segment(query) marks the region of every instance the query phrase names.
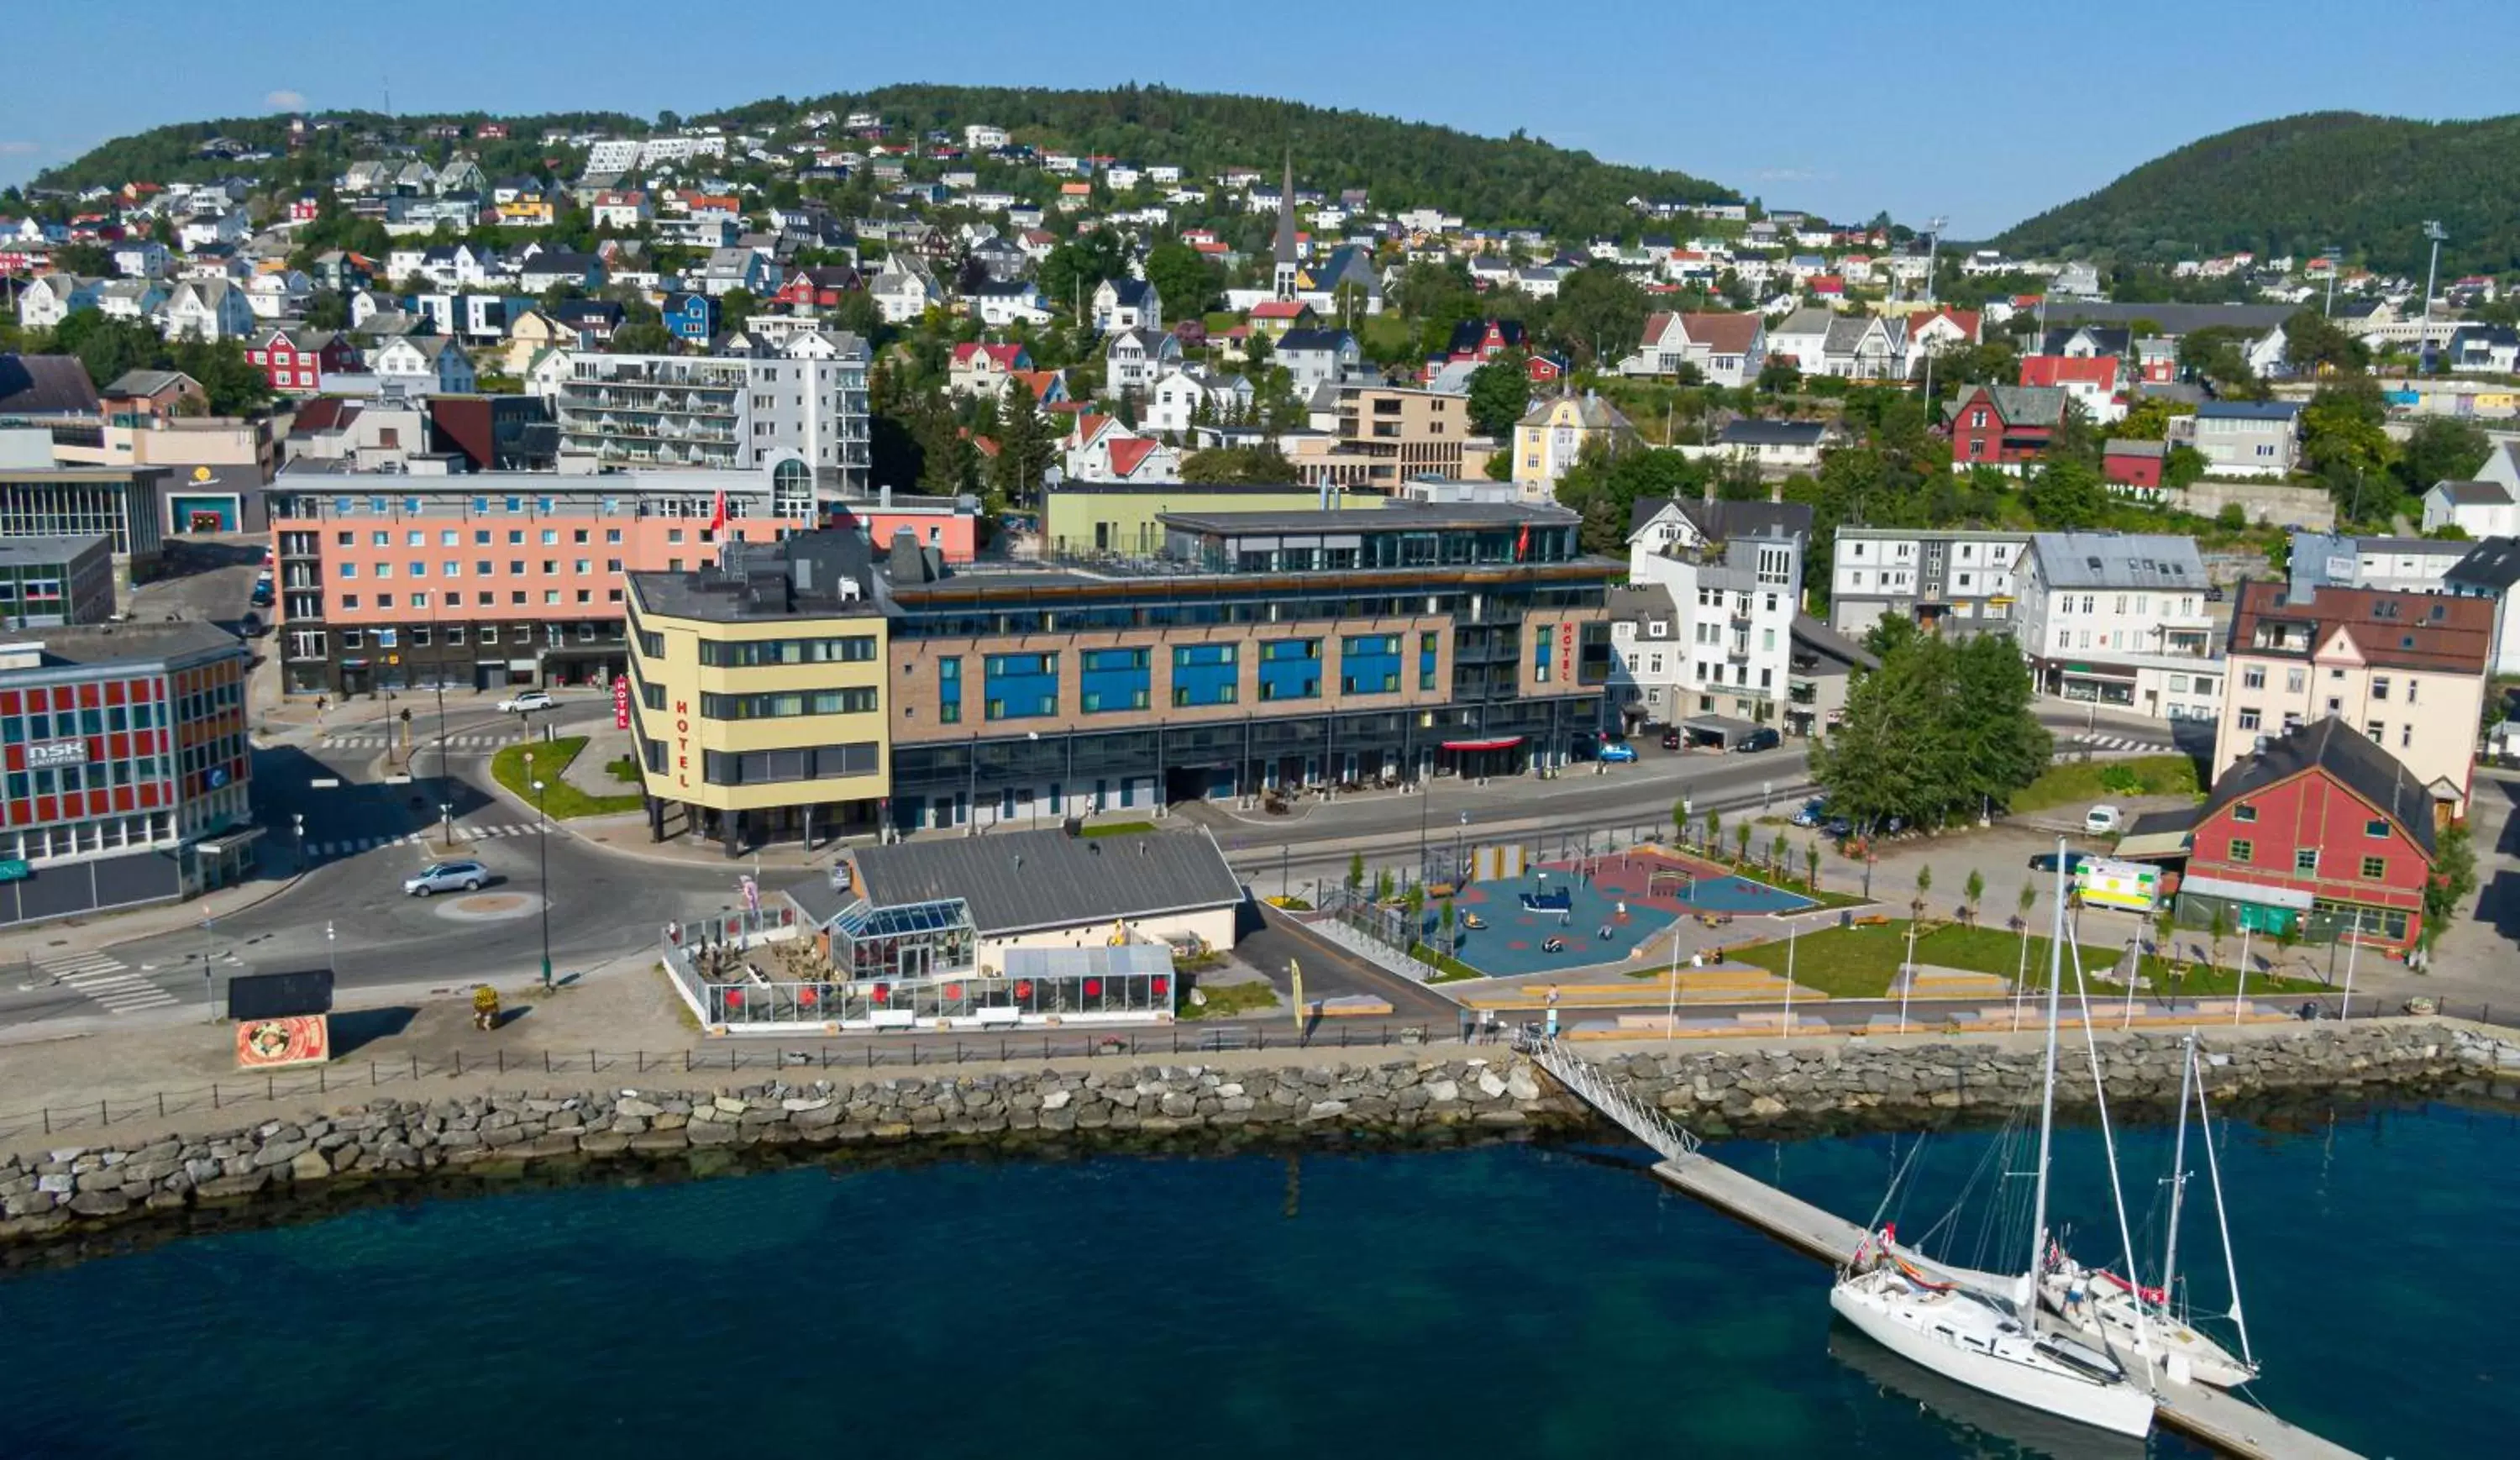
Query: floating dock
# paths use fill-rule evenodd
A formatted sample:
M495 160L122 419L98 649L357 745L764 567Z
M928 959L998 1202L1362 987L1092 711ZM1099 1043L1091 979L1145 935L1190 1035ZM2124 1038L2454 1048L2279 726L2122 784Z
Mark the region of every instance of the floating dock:
M1655 1176L1690 1196L1815 1257L1838 1266L1850 1260L1866 1234L1861 1226L1702 1155L1698 1140L1557 1041L1541 1041L1530 1050L1535 1060L1563 1086L1659 1154ZM2225 1452L2252 1460L2362 1460L2356 1453L2290 1424L2223 1390L2162 1381L2155 1390L2158 1422Z

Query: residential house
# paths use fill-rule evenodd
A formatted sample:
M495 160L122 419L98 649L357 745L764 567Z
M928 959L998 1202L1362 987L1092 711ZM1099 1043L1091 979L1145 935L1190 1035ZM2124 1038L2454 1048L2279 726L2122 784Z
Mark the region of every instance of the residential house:
M863 289L864 283L857 269L845 264L789 269L773 297L776 301L796 309L835 309L846 297Z
M1151 388L1142 420L1147 429L1186 436L1195 424L1242 420L1250 413L1254 391L1243 376L1219 374L1195 364L1165 371Z
M1352 311L1370 316L1381 313L1384 303L1380 272L1373 266L1372 250L1359 245L1343 245L1329 251L1326 256L1301 264L1295 273L1293 297L1323 313L1346 319Z
M257 323L245 292L223 278L178 280L170 293L163 311L163 331L168 339L194 339L209 341L246 338L253 333Z
M1096 331L1106 335L1141 329L1160 331L1162 327L1161 299L1154 286L1149 281L1123 278L1105 280L1099 284L1092 297L1092 317Z
M325 251L312 259L308 274L318 287L347 296L365 289L374 282L375 268L374 263L363 255L337 249Z
M2422 939L2425 890L2433 872L2438 837L2434 799L2419 775L2403 760L2335 718L2320 718L2273 735L2252 736L2240 753L2221 770L2188 834L2186 868L2179 886L2176 918L2182 926L2296 935L2313 943L2350 939L2402 954Z
M1593 391L1578 395L1570 392L1538 401L1515 426L1511 477L1528 499L1552 500L1553 483L1575 463L1586 445L1598 444L1606 451L1616 451L1636 443L1636 430L1623 414Z
M2102 457L2102 475L2109 487L2120 494L2145 501L2159 501L2164 491L2162 474L2169 447L2164 441L2110 438L2104 442Z
M2105 425L2123 419L2128 409L2122 387L2122 357L2112 354L2033 354L2019 360L2017 384L2023 387L2058 388L2092 422Z
M1265 336L1274 342L1291 330L1318 328L1320 315L1310 305L1296 300L1264 300L1252 306L1248 314L1251 332Z
M1648 315L1639 352L1618 364L1619 373L1627 375L1677 376L1686 366L1708 384L1733 389L1754 384L1769 350L1765 318L1754 312L1727 313L1656 313Z
M170 272L171 256L168 250L157 240L143 237L125 237L112 246L110 254L117 274L126 278L162 279Z
M576 346L579 338L576 331L549 312L536 308L522 311L510 323L507 336L497 356L503 373L521 379L525 377L534 362L547 351ZM669 301L667 316L670 329L671 310Z
M245 287L248 308L258 320L268 321L301 316L316 291L311 276L293 269L278 268L257 273Z
M985 328L1002 329L1020 324L1042 325L1050 323L1055 316L1051 303L1036 284L1024 279L1005 280L985 278L977 283L966 297L971 316Z
M704 346L719 334L722 324L722 312L719 298L705 293L686 291L666 295L661 309L661 323L676 339L697 346Z
M22 328L30 331L55 329L73 312L98 307L97 281L61 273L52 273L36 278L20 289L18 297L18 318Z
M949 393L967 397L997 397L1004 393L1013 373L1032 370L1033 363L1027 347L1020 343L995 343L984 342L967 342L954 346L949 371Z
M440 394L470 394L477 388L474 369L459 343L442 337L404 337L382 343L372 355L370 365L381 387L388 391L398 388L406 397L417 398Z
M1898 381L1907 379L1909 352L1906 320L1897 317L1868 315L1839 316L1830 319L1822 340L1822 374L1857 381Z
M2520 538L2499 535L2473 545L2449 571L2444 580L2445 590L2452 595L2489 601L2493 606L2493 623L2487 672L2497 677L2520 675L2520 594L2513 591L2520 582Z
M528 294L541 295L554 288L566 287L590 292L604 287L607 271L601 259L594 255L556 250L535 251L518 266L517 286Z
M2290 588L2297 595L2306 595L2323 585L2422 593L2450 592L2449 574L2471 552L2472 542L2425 537L2368 536L2349 537L2298 530L2290 534L2288 560Z
M1183 355L1177 338L1159 331L1140 329L1120 332L1109 339L1105 348L1105 388L1114 392L1147 392L1164 372L1178 366Z
M758 251L748 248L727 247L713 250L699 274L698 284L701 291L715 297L741 290L758 298L775 291L777 284L775 266Z
M2222 711L2224 670L2214 640L2214 622L2204 597L2209 581L2194 538L2177 535L2078 531L2035 533L2021 576L2021 646L2037 691L2046 697L2132 711L2157 718L2214 721Z
M2206 459L2209 478L2287 478L2299 463L2299 424L2302 407L2298 401L2212 400L2201 404L2190 419L2191 443Z
M2459 326L2451 333L2444 355L2451 371L2466 373L2511 374L2520 369L2520 331L2507 326L2474 324Z
M337 332L283 328L269 330L251 340L245 348L248 362L263 371L272 389L282 393L307 395L322 393L333 377L361 372L361 356L346 335Z
M2520 504L2512 487L2498 480L2438 481L2423 494L2421 527L2427 533L2455 526L2471 540L2520 535Z
M1763 475L1817 472L1822 449L1828 443L1829 430L1824 423L1814 421L1788 421L1739 417L1728 422L1708 446L1681 448L1688 455L1724 457L1757 467Z
M100 413L100 398L82 364L75 356L0 353L0 418L36 418L76 417L91 420Z
M1767 344L1770 357L1790 361L1802 374L1816 376L1829 374L1826 349L1832 325L1838 320L1835 312L1826 309L1807 306L1796 309L1767 331Z
M614 300L569 299L561 302L548 311L557 322L574 332L580 348L594 348L607 345L625 321L626 312L622 304Z
M1179 482L1180 453L1156 439L1133 433L1112 417L1088 413L1079 418L1076 428L1064 441L1064 473L1070 481Z
M1846 525L1837 529L1831 553L1830 626L1840 633L1862 636L1882 618L1898 617L1954 639L1983 632L2012 633L2018 616L2020 568L2028 556L2030 534L2018 531L1873 527Z
M1337 329L1294 329L1278 338L1273 360L1289 371L1297 398L1307 398L1322 386L1341 384L1361 377L1364 369L1360 343L1350 332Z
M2215 780L2251 753L2259 738L2326 718L2339 718L2406 764L2452 818L2464 814L2485 704L2485 669L2493 659L2498 606L2491 600L2439 593L2381 593L2362 587L2318 587L2300 596L2281 582L2244 582L2233 596L2228 656L2230 685L2215 741Z
M882 318L886 323L903 324L915 322L930 307L943 304L946 296L922 261L903 251L889 253L869 289Z
M116 378L100 392L101 413L110 419L142 418L157 422L183 415L206 414L207 395L200 383L181 371L134 369Z
M1926 361L1936 354L1969 348L1981 343L1983 316L1979 311L1957 309L1947 305L1938 305L1911 315L1909 319L1909 349L1912 373L1921 371Z
M1677 700L1666 719L1690 742L1730 746L1758 725L1789 726L1794 662L1793 632L1814 515L1807 504L1666 499L1634 503L1629 539L1631 583L1665 586L1681 617L1672 632ZM1650 622L1642 623L1648 642L1645 680L1653 681ZM1631 723L1643 718L1632 705L1621 708ZM1614 654L1621 648L1613 628Z
M142 278L108 280L95 286L94 308L108 317L156 324L161 322L163 306L170 296L169 287L160 280Z
M1945 408L1953 442L1953 468L1957 473L1987 466L2013 473L2042 456L2062 422L2067 397L2061 388L1973 384Z

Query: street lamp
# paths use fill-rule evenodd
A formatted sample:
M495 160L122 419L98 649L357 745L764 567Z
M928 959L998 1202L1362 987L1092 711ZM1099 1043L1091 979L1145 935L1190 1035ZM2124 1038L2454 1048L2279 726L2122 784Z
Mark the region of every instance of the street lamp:
M2419 341L2419 367L2433 360L2431 333L2434 295L2440 247L2449 235L2437 220L2425 220L2422 226L2423 235L2430 243L2430 259L2427 273L2422 329Z
M548 847L550 840L547 817L544 808L545 783L538 778L531 782L537 810L538 877L541 903L540 916L542 949L541 964L542 986L547 994L553 987L553 973L550 946L549 923L550 897L548 878ZM529 772L531 767L531 756L526 756Z
M1465 808L1460 814L1457 832L1455 853L1449 879L1457 886L1463 882L1463 841L1470 818Z
M441 801L438 806L441 816L444 844L448 849L453 849L455 845L452 828L452 801Z

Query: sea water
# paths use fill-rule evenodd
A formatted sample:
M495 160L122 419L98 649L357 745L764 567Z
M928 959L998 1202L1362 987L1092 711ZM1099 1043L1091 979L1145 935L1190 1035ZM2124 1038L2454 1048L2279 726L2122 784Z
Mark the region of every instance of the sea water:
M1607 1141L1433 1150L806 1166L677 1183L597 1184L382 1207L0 1278L0 1455L1026 1456L1872 1456L2195 1453L2170 1437L2127 1448L1930 1384L1830 1319L1824 1267L1660 1187L1630 1149ZM2506 1454L2520 1408L2507 1314L2520 1306L2520 1121L2503 1109L2424 1104L2342 1108L2223 1127L2218 1146L2263 1399L2279 1413L2369 1455ZM1975 1202L2015 1200L1987 1132L1719 1143L1715 1155L1863 1221L1903 1168L1902 1233L1922 1234L1972 1179ZM2053 1209L2087 1260L2118 1250L2096 1130L2060 1130ZM2169 1130L2121 1131L2120 1163L2147 1280L2159 1266ZM2182 1260L2199 1307L2228 1305L2201 1149L2192 1143ZM1961 1209L1954 1260L1975 1256L1981 1226ZM2026 1262L2005 1251L1984 1226L1992 1266Z

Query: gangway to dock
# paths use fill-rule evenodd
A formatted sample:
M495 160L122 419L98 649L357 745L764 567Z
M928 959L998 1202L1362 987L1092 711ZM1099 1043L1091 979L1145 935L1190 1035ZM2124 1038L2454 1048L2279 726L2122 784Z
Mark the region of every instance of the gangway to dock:
M1559 1084L1661 1156L1652 1172L1667 1184L1812 1256L1838 1266L1850 1261L1867 1234L1859 1225L1703 1155L1700 1141L1654 1107L1625 1089L1558 1039L1533 1038L1525 1050ZM2284 1421L2234 1394L2206 1386L2175 1383L2163 1378L2154 1385L2158 1421L2224 1452L2253 1460L2362 1460L2356 1453Z

